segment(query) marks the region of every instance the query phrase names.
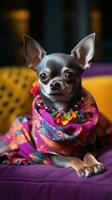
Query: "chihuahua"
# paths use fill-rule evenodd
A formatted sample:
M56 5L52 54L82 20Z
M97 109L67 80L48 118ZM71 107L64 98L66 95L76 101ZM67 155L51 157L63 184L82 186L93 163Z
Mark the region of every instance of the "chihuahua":
M46 105L52 109L57 111L68 110L72 108L76 103L79 99L81 95L81 74L88 68L89 68L94 54L95 38L95 33L93 33L84 38L71 52L71 54L69 55L62 53L56 53L47 55L44 49L34 40L30 36L25 36L24 41L24 53L29 67L35 70L38 75L39 79L38 79L40 87L40 94L43 101ZM96 160L92 154L88 153L84 156L83 162L80 158L71 156L63 156L61 155L53 157L54 164L60 166L66 167L70 167L74 168L77 172L79 176L84 177L91 176L91 175L103 172L104 168L102 164Z
M93 146L98 143L96 134L98 126L103 131L108 127L101 128L103 123L100 124L103 118L99 112L96 105L94 100L88 92L82 87L81 82L81 76L84 71L90 67L92 59L94 55L95 43L95 33L94 33L87 36L76 45L72 50L70 55L63 53L55 53L47 55L45 50L41 47L39 43L29 36L27 35L24 36L24 54L29 68L33 69L37 74L39 86L39 93L35 99L33 105L35 107L35 111L33 111L32 126L32 138L36 151L35 155L39 156L39 161L43 158L43 163L48 163L45 161L49 158L55 166L63 167L72 168L76 170L77 174L81 177L86 177L98 174L104 172L104 168L103 164L96 160L95 156L90 153ZM7 144L7 146L0 148L0 153L2 153L10 150L11 149ZM34 136L36 131L39 132ZM41 140L42 145L39 144ZM20 146L17 148L21 148L21 144ZM106 124L110 125L109 122ZM37 141L35 139L37 136ZM47 159L45 157L46 154Z

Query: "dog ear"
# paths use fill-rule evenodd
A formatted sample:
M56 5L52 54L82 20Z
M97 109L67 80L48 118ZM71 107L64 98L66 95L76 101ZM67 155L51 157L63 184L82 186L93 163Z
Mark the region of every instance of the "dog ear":
M46 54L45 50L41 47L39 43L29 36L28 35L24 35L23 38L23 49L26 60L29 67L35 69L36 67L41 61Z
M91 61L94 55L95 43L95 33L93 33L89 35L79 42L77 46L76 44L76 47L71 51L71 55L74 56L75 61L82 69L86 69L90 67Z

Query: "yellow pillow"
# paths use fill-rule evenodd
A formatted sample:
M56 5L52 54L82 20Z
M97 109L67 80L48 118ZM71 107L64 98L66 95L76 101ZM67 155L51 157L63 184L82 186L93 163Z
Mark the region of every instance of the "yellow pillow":
M99 110L104 114L111 120L112 120L112 76L95 76L97 77L93 77L83 78L83 79L82 83L85 88L93 95L97 103Z

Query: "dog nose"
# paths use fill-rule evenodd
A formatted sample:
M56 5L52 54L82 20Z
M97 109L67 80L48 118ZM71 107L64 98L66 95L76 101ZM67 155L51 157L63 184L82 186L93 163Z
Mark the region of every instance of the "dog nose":
M52 91L59 90L60 88L61 87L59 82L55 82L51 83L50 87Z

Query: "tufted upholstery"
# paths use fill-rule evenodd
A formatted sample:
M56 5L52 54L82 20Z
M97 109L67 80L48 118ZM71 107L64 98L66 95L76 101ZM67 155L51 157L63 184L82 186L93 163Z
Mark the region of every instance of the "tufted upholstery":
M13 67L15 66L11 67L0 68L0 132L3 133L7 131L10 125L16 117L22 115L26 114L31 113L31 106L33 97L32 96L30 93L30 89L33 81L34 81L36 77L35 73L31 70L27 68L22 66L20 67Z

